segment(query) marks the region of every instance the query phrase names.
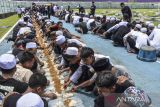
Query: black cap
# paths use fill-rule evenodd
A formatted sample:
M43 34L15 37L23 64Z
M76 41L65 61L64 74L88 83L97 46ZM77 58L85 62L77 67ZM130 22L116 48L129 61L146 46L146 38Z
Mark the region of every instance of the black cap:
M95 72L99 72L105 70L111 70L112 66L110 63L109 59L107 58L102 58L98 59L98 60L94 62L93 67L95 71Z

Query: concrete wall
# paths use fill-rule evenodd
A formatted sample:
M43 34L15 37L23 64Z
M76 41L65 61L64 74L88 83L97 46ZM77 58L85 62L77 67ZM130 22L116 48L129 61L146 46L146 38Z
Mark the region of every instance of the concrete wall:
M10 12L8 13L1 13L0 15L0 19L6 18L17 13L13 12Z

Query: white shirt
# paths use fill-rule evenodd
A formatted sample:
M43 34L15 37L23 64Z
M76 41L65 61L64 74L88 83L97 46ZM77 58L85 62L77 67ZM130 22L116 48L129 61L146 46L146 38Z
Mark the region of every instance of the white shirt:
M83 43L76 39L68 39L67 42L70 43L76 43L78 45L83 47L87 45Z
M22 12L26 11L25 10L24 6L22 9L21 7Z
M121 65L114 65L115 70L115 74L114 74L116 78L119 76L125 76L130 79L128 80L133 84L135 84L131 77L128 73L128 72L127 68ZM91 77L90 82L95 82L98 75L97 73L93 73L95 74Z
M94 19L89 19L87 23L87 28L90 29L91 29L91 28L90 24L96 20Z
M89 19L88 17L83 17L83 22L87 23Z
M53 8L54 12L57 12L58 10L57 6L55 5Z
M69 20L68 19L69 14L66 14L65 17L65 21Z
M124 21L121 22L115 25L106 31L109 32L113 30L113 29L117 29L122 26L127 26L128 22Z
M32 27L33 27L33 23L32 25L29 21L27 24L27 26Z
M17 67L16 65L17 69L13 76L13 78L22 82L24 82L28 83L31 76L33 74L32 71L31 71L28 69L21 67L23 66L17 65Z
M140 49L142 46L146 46L147 44L148 39L149 39L148 35L143 33L139 32L140 33L134 36L137 36L136 41L136 48Z
M65 7L61 6L61 10L65 9L63 8Z
M17 8L16 10L17 14L21 14L22 12L21 8Z
M26 32L31 32L31 31L30 27L23 27L21 28L20 29L18 33L17 32L17 36L18 36L25 33Z
M150 41L150 45L154 47L158 50L160 50L160 29L155 28L149 36Z
M135 40L137 37L138 34L139 36L140 32L140 31L131 30L131 31L122 38L124 39L125 41L128 36L129 36Z
M85 65L81 59L80 66L78 68L70 78L70 79L73 83L77 83L79 78L81 77L82 73L82 66ZM110 57L109 56L105 56L100 54L95 54L94 57L95 55L95 60L98 60L100 58L106 58L110 59ZM93 67L92 69L91 65L87 65L90 69L90 71L93 71Z
M72 16L73 20L73 24L78 24L79 22L80 16Z

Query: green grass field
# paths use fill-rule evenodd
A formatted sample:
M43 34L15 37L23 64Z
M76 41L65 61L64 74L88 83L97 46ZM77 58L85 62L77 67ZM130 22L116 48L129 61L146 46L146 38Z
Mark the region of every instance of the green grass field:
M133 19L133 20L140 19L146 21L152 21L156 26L160 21L160 15L158 15L158 9L132 9ZM97 9L96 12L96 14L100 15L115 16L119 18L122 18L121 11L120 9ZM88 14L90 10L88 9L86 9L86 11ZM73 9L76 11L78 11L78 9Z
M14 25L18 20L19 18L16 16L18 15L14 15L9 17L4 19L0 19L0 38Z

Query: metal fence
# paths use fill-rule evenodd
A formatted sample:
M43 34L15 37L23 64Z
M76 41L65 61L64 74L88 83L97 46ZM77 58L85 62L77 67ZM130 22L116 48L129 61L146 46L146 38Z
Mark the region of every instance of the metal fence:
M31 6L31 2L23 2L19 1L5 0L0 0L0 14L4 13L15 12L17 7L19 6L22 7L26 7Z
M65 1L61 0L55 2L55 0L51 1L50 0L46 1L43 1L43 2L39 0L25 1L24 0L22 1L5 0L4 0L0 0L0 14L5 13L11 12L15 12L17 7L18 6L23 7L27 7L31 6L32 2L35 2L42 5L50 3L58 4L59 5L63 5L66 9L69 4L71 7L72 8L78 8L76 7L80 4L86 8L90 8L91 4L91 2L78 2L74 1L70 2L65 2L66 0ZM155 3L153 2L142 3L134 2L127 2L127 6L128 4L131 8L146 9L159 9L160 5L160 2ZM106 2L96 2L97 9L98 8L120 8L119 2L113 2L106 0ZM114 1L116 0L112 0Z

